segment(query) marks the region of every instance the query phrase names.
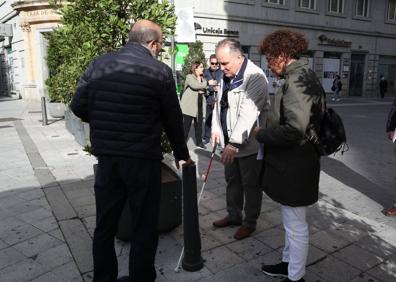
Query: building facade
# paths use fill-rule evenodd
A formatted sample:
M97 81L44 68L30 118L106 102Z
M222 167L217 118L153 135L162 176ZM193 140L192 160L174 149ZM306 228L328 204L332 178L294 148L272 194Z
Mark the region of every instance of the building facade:
M309 41L309 51L305 54L309 59L310 65L321 80L326 91L329 93L334 75L338 74L342 77L343 87L343 95L374 97L379 96L379 78L382 73L388 82L388 96L396 96L396 0L217 0L173 0L177 9L187 8L192 10L192 16L185 19L191 25L185 29L195 33L195 38L204 43L204 50L207 57L214 52L215 46L219 40L229 37L238 39L242 43L245 54L253 61L265 70L270 79L275 79L267 67L266 59L258 53L259 42L268 33L279 28L292 28L303 32ZM0 96L13 95L27 99L37 100L46 95L45 79L49 76L45 59L46 55L47 43L44 35L58 26L61 16L51 8L47 1L39 0L0 0ZM11 29L11 36L3 31Z
M25 0L13 1L8 0L6 1L0 1L0 24L12 28L12 36L0 36L0 96L8 96L13 95L28 100L39 100L46 92L45 81L48 76L48 71L46 61L47 42L44 35L58 26L60 19L60 15L50 7L48 1L37 0L23 1Z
M215 45L219 40L229 37L238 39L243 44L243 50L250 59L263 68L272 80L272 75L268 69L265 57L258 54L258 46L261 39L270 32L279 28L289 28L296 29L304 33L309 42L309 51L304 55L309 58L310 66L317 74L327 92L331 92L331 87L334 75L338 74L342 77L343 89L343 95L374 97L379 96L379 78L382 73L388 82L388 96L396 96L396 0L262 0L226 0L222 1L204 0L175 0L176 8L192 8L194 16L196 39L204 43L204 50L207 56L214 52Z

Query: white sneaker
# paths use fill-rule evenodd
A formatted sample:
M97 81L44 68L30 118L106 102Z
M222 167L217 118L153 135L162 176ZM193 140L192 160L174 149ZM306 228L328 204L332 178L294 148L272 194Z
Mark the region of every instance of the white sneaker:
M335 99L333 98L330 100L335 101Z
M339 97L338 99L337 97L336 101L340 101Z

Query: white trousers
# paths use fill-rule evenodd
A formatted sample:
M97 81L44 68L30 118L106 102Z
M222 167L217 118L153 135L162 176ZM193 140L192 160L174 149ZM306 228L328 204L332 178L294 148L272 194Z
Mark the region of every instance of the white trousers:
M282 256L282 261L288 262L288 278L293 281L296 281L302 278L305 274L306 260L307 260L309 244L309 232L308 225L306 221L306 207L293 207L282 205L282 212L283 224L285 231L285 245Z

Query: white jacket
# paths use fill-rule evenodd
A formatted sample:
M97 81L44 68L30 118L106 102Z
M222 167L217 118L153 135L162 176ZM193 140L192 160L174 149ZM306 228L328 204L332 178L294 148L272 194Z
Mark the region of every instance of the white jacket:
M268 81L262 69L261 69L252 62L248 60L244 75L243 83L238 87L228 92L228 105L227 120L226 118L228 135L230 143L238 144L239 150L235 157L243 157L252 155L258 152L259 144L251 134L251 130L257 125L257 118L259 117L260 127L265 127L267 116L270 106L270 101L267 88ZM212 133L220 135L220 143L224 147L224 137L220 119L220 103L223 91L224 80L221 80L218 96L214 107L212 119Z

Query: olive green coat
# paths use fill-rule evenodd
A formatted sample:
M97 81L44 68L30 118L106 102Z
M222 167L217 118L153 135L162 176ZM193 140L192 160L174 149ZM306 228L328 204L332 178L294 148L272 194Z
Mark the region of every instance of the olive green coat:
M198 80L196 76L192 74L188 74L186 77L184 91L182 95L180 103L181 109L183 114L193 117L198 117L198 95L205 95L207 86L207 81L203 78L202 82ZM203 115L205 115L206 101L204 97L202 97L202 103Z
M264 169L262 175L262 183L264 191L274 200L284 205L291 206L306 206L315 203L318 199L318 193L320 166L320 158L317 154L312 144L305 141L307 126L311 123L318 124L319 120L312 120L319 115L311 115L311 107L316 112L321 110L321 95L324 91L320 82L313 71L308 68L308 63L306 59L299 59L288 66L284 75L285 83L275 95L275 103L267 124L267 128L260 130L256 137L259 142L264 142Z

